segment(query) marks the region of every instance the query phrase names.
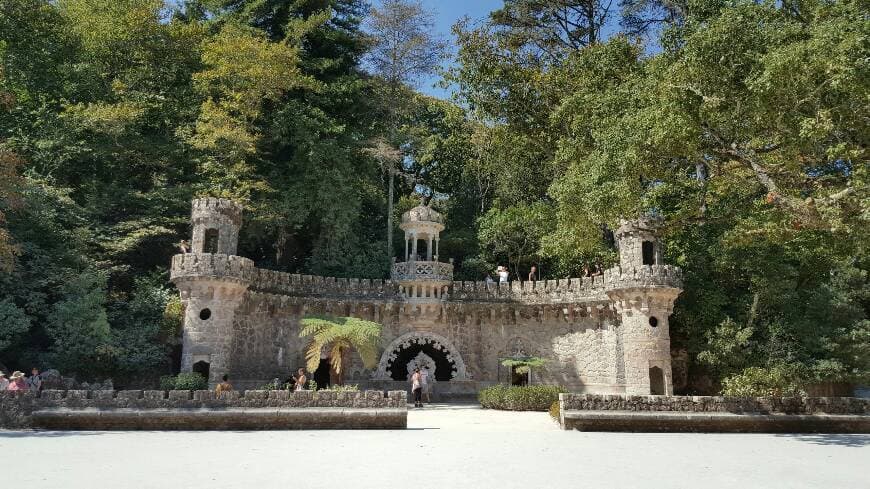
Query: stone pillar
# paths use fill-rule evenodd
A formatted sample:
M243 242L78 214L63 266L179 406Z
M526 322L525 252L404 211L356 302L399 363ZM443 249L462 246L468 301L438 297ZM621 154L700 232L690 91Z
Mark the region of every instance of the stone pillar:
M428 237L427 246L427 261L432 261L433 251L432 247L433 243L433 239L431 235Z
M440 239L436 238L435 241L435 252L434 254L436 258L440 255L439 250L439 245Z
M413 234L412 253L410 261L416 261L417 255L417 244L418 240L416 234Z

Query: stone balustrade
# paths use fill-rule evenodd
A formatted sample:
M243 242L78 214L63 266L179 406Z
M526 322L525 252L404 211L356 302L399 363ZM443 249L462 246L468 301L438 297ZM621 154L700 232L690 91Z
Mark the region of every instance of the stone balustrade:
M203 253L176 254L172 259L170 279L174 282L187 279L206 278L212 278L228 280L243 283L251 283L256 279L257 271L252 260L238 256L230 255Z
M434 261L410 261L406 262L400 262L392 264L391 274L391 278L393 282L410 281L441 281L450 282L453 278L453 265L449 263L445 263Z
M571 278L552 280L502 283L494 282L488 283L484 281L459 281L453 282L450 293L450 300L461 302L512 302L532 304L592 302L607 300L604 290L604 279L600 276L595 277Z
M0 391L0 428L15 429L34 427L59 429L257 429L362 428L405 428L407 414L407 393L403 391L302 391L298 392L249 390L225 392L218 399L213 391L194 391L130 390L124 391L46 390L38 394L28 391Z
M632 269L624 269L618 266L605 270L603 275L606 290L637 288L650 288L663 287L681 289L683 285L683 276L682 271L679 267L668 265L645 265Z
M292 296L313 297L358 298L390 300L398 300L398 287L390 281L374 279L339 278L294 274L263 269L258 269L256 278L251 287L254 291Z
M870 399L834 397L772 397L746 398L711 396L646 396L571 394L559 395L560 424L563 429L589 431L674 432L740 432L783 433L810 432L837 433L870 433Z

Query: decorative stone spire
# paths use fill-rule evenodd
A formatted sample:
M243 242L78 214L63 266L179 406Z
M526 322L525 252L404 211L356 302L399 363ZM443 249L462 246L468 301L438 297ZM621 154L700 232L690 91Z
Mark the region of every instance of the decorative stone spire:
M405 261L394 263L391 272L391 279L399 284L402 295L413 302L439 302L444 299L444 294L452 280L453 264L438 262L438 253L440 232L444 230L443 217L431 207L420 205L403 214L400 227L405 233Z

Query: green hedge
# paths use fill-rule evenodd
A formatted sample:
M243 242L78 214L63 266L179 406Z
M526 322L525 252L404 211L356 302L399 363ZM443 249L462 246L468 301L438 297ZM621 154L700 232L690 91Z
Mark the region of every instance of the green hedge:
M482 407L490 409L525 411L548 411L554 401L558 401L558 394L568 391L561 386L547 385L515 386L496 385L482 390L478 393L478 398Z
M195 372L190 373L181 373L176 376L162 376L160 379L160 390L208 390L208 382L206 378L199 373Z

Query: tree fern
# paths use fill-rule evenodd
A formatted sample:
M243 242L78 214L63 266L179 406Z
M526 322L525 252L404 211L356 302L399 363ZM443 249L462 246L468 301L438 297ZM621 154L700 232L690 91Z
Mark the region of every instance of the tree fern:
M306 362L308 370L313 372L318 368L322 350L328 347L331 366L341 380L343 378L342 365L346 353L351 350L356 350L360 357L366 369L370 369L376 367L378 360L378 347L383 326L374 322L348 317L314 316L306 316L299 322L302 326L300 337L311 337L306 349Z

